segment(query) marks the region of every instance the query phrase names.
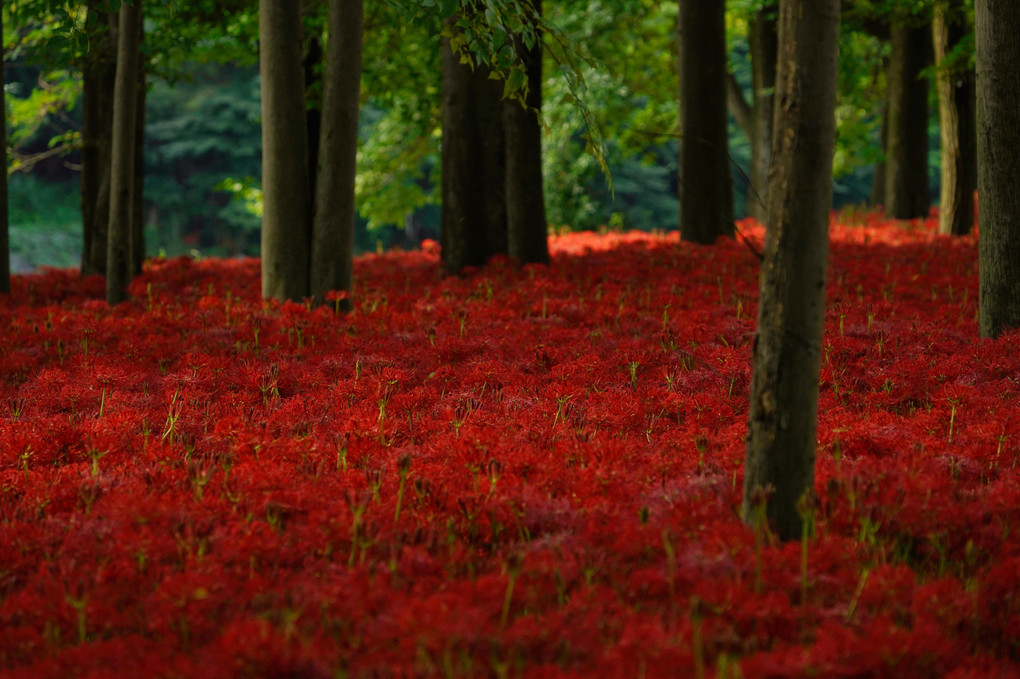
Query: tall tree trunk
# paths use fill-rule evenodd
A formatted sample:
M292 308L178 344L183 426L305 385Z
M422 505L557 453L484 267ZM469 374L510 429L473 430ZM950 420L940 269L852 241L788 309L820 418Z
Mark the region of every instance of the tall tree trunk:
M880 130L880 148L882 156L875 166L869 203L874 208L880 206L884 207L886 203L886 163L888 131L888 92L883 103L882 116Z
M780 0L778 96L769 207L754 354L743 510L744 520L752 524L764 517L782 540L799 539L804 523L798 504L813 490L817 423L818 385L825 303L829 213L832 193L831 175L835 137L834 109L836 100L840 10L839 0Z
M132 194L131 267L132 275L141 274L146 252L145 241L145 215L144 194L147 80L145 64L140 61L138 71L138 83L136 109L134 171ZM140 47L144 40L144 23L140 21L138 25Z
M321 132L319 144L315 213L313 225L310 291L318 303L324 303L327 291L351 291L352 281L355 219L355 180L362 54L363 0L330 0ZM343 306L349 309L349 301Z
M107 237L106 299L111 306L127 299L127 288L132 278L131 235L134 214L135 152L140 54L141 23L142 19L141 0L133 0L132 4L122 3L119 15L117 65L114 95L112 161L110 199L110 218Z
M929 119L928 80L921 73L931 62L931 26L909 24L902 20L895 20L891 27L891 51L888 67L888 118L887 122L885 211L887 216L896 219L924 218L928 215L931 200L928 177L928 123Z
M502 125L502 84L489 78L489 70L479 64L472 70L468 65L460 63L460 57L452 52L448 40L444 39L442 49L442 124L443 132L441 158L442 185L441 240L441 257L444 268L450 273L458 273L466 266L481 266L493 256L508 253L504 132Z
M2 157L2 181L0 181L0 293L7 294L11 292L10 263L8 184L7 166L8 168L6 121L5 72L5 65L2 54L0 56L0 110L0 146L3 150ZM3 33L2 11L0 12L0 37Z
M319 159L320 142L324 104L323 59L323 49L321 35L311 33L306 36L303 61L305 92L307 144L309 183L309 203L308 216L310 220L314 220L315 197ZM313 224L308 223L309 235L313 230Z
M508 243L508 253L523 263L548 263L549 257L542 166L542 131L538 115L542 106L542 40L537 41L532 49L528 49L519 38L514 38L514 44L527 72L528 88L525 108L519 101L508 100L503 103L503 124L506 148L506 196ZM541 15L541 0L532 0L536 17Z
M700 0L696 2L681 0L679 20L679 119L680 141L679 164L679 222L681 237L685 240L701 243L712 243L720 236L732 236L734 231L733 186L728 152L727 83L727 56L725 40L725 0Z
M748 193L748 208L750 216L763 223L767 218L768 174L770 165L774 111L778 41L777 25L773 9L759 9L756 13L750 29L749 43L751 52L753 99L750 141L751 145L751 169L750 173L751 187Z
M1020 184L1016 181L1020 173L1020 90L1015 86L1020 80L1020 4L1012 0L975 0L979 211L979 328L982 337L995 337L1010 329L1020 328L1020 235L1016 217L1020 214Z
M100 7L100 0L88 0L89 49L82 66L83 88L81 171L81 200L83 231L83 246L81 268L81 275L106 274L107 230L109 226L111 154L113 127L113 102L116 71L117 43L116 17Z
M939 66L936 73L941 143L941 186L939 231L947 235L966 235L972 230L974 217L974 192L977 181L974 74L970 67L943 63L969 34L964 0L943 0L934 7L933 28L933 42L936 62Z
M302 28L300 3L293 0L259 0L260 70L262 86L262 126L263 158L262 162L263 216L261 243L263 298L298 301L309 294L309 239L308 226L309 196L308 144L306 122L304 77L302 61Z

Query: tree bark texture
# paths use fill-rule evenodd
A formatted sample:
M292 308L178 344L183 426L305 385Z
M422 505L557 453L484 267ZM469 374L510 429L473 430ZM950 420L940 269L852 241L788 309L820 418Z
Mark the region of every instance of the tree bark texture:
M302 60L302 28L300 3L293 0L259 0L260 70L262 89L262 128L263 156L262 161L263 219L261 235L262 279L263 298L297 301L309 295L309 179L304 76Z
M528 88L525 106L514 100L503 101L503 123L506 153L506 196L508 243L508 254L522 263L549 263L549 256L542 165L542 132L539 117L542 105L542 48L540 39L530 51L517 37L514 44L527 72ZM541 0L533 0L533 7L537 17L541 12Z
M982 337L993 337L1020 326L1020 227L1017 222L1020 209L1020 125L1020 37L1020 4L1010 0L977 0L975 6L979 220L979 329Z
M324 103L325 84L323 80L324 56L321 36L312 33L305 36L305 43L303 61L306 110L306 119L309 189L309 218L313 220L319 161L319 153ZM311 222L308 226L310 234L313 228Z
M147 75L144 60L140 58L138 70L138 78L135 129L135 136L132 197L131 256L131 270L133 276L141 273L146 252L145 243L145 209L144 200L146 105L147 93ZM143 22L139 21L137 27L139 34L139 48L144 43L144 29Z
M6 114L5 79L5 70L2 56L0 56L0 105L3 114L0 118L0 146L3 150L2 158L3 162L2 168L3 176L0 182L0 293L7 294L11 292L10 265L9 227L9 209L7 171L8 164L7 151ZM3 27L2 16L0 16L0 35L3 35Z
M355 224L355 179L362 56L363 0L330 0L321 132L319 142L316 201L313 224L310 292L318 303L324 303L327 291L351 291Z
M941 184L939 232L946 235L966 235L972 230L974 219L974 193L977 183L975 108L975 87L973 70L965 66L943 63L952 52L969 34L965 3L961 0L943 0L934 7L933 24L933 40L935 61L939 66L936 72L936 84L940 124L941 150Z
M100 0L89 0L87 20L90 48L85 56L82 68L83 89L82 98L81 203L83 228L82 275L105 274L107 254L107 230L109 225L111 156L113 128L113 103L116 72L117 44L116 16L100 8Z
M442 49L442 130L441 170L442 174L441 257L443 266L449 273L457 273L467 266L481 266L494 255L508 253L504 132L502 124L502 83L488 77L488 69L478 64L473 70L452 52L448 41L444 39Z
M700 0L696 2L681 0L679 19L679 46L678 50L680 151L679 156L679 226L682 239L699 243L713 243L719 236L732 236L734 232L733 188L728 149L727 86L727 56L725 38L725 0Z
M111 306L127 299L127 289L132 277L131 238L134 215L135 154L140 56L142 10L140 0L133 0L133 4L123 3L119 12L116 77L114 92L110 209L107 243L106 299Z
M778 39L776 20L771 9L759 9L751 25L749 40L751 55L753 96L750 143L751 147L750 190L748 194L748 209L750 216L762 222L767 219L768 174L770 165L773 127Z
M888 95L887 104L885 212L888 217L896 219L927 218L931 202L928 175L928 123L929 119L928 82L921 72L931 63L931 28L927 25L915 25L896 19L891 28L891 50L887 74Z
M798 504L813 490L817 423L818 386L825 302L829 215L831 204L831 172L835 139L834 111L836 99L840 11L839 0L780 0L778 97L764 257L760 279L760 298L754 351L743 507L744 520L752 524L764 517L781 540L800 539L803 523Z

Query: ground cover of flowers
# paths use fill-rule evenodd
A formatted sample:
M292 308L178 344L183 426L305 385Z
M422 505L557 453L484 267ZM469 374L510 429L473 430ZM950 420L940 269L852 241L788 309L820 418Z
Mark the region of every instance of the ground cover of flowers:
M360 258L351 314L259 301L257 261L150 262L126 306L101 303L102 281L57 271L18 278L0 310L0 675L6 677L339 677L1016 676L1020 671L1020 335L979 341L976 328L976 240L936 238L932 224L899 225L870 219L834 228L822 385L814 539L781 546L739 520L758 260L742 240L706 247L679 243L676 236L577 234L553 239L554 265L521 268L499 261L460 278L442 278L435 248ZM744 224L749 241L761 244L761 229Z

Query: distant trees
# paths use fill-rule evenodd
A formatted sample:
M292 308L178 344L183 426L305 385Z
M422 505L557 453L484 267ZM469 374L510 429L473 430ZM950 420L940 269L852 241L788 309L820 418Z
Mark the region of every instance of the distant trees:
M969 25L965 0L938 0L934 6L932 26L936 68L935 76L940 124L941 186L939 232L946 235L966 235L972 230L974 219L974 195L977 185L975 75L969 61L965 43L973 28Z
M1020 230L1017 221L1020 210L1020 130L1020 28L1020 4L1012 0L975 0L978 161L978 176L980 211L979 250L979 328L982 337L995 337L1010 329L1020 328Z
M508 241L508 254L522 263L548 263L549 257L547 233L548 227L546 214L542 159L542 131L539 116L542 109L543 57L541 35L538 31L537 21L541 16L542 0L532 0L534 15L531 25L537 32L530 45L522 34L510 35L514 52L523 63L527 80L523 101L504 99L502 114L506 148L506 194Z
M906 13L896 13L891 24L891 50L887 70L887 99L885 145L885 190L884 203L886 216L898 219L913 219L927 216L931 201L928 179L928 80L922 73L931 63L931 26Z
M733 194L728 146L727 115L727 60L724 0L700 0L696 2L680 0L678 61L680 122L679 185L679 226L682 239L702 243L712 243L720 236L732 236L734 229Z
M508 253L506 197L505 140L502 122L502 84L496 79L490 78L490 69L482 64L465 63L446 38L442 45L442 121L441 256L443 267L454 274L465 267L482 265L495 255Z
M765 519L782 540L799 539L805 521L800 503L813 491L817 422L818 386L825 304L829 214L832 194L831 174L835 136L834 106L836 102L840 13L840 0L780 0L776 125L772 153L772 177L754 348L743 509L744 519L753 524Z
M750 23L748 39L752 71L751 102L747 103L735 80L731 77L731 108L746 110L744 128L751 146L748 196L747 200L748 214L762 222L767 219L768 172L770 167L776 75L778 40L775 6L757 9Z
M513 56L523 64L525 81L519 96L523 101L504 98L506 72L501 75L487 63L494 57L465 54L448 37L442 40L441 110L442 114L441 257L444 269L454 274L466 267L481 265L497 254L509 254L524 262L548 262L547 228L542 180L541 130L537 116L541 108L541 38L538 32L541 2L532 1L520 34L510 31L507 36ZM482 11L471 3L461 10L470 19ZM445 21L449 31L456 26L457 15Z

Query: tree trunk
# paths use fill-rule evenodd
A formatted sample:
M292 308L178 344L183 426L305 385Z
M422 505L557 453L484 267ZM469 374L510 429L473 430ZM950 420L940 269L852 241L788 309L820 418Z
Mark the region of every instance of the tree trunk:
M87 26L93 26L89 31L89 51L85 56L82 69L83 87L82 101L81 200L83 231L83 246L81 268L81 275L106 274L107 230L109 226L111 154L113 127L113 102L116 71L117 45L116 15L111 15L108 11L99 9L99 0L89 0Z
M886 201L886 153L888 134L888 93L886 93L886 97L883 103L882 117L880 131L880 148L882 155L880 160L875 165L870 199L869 202L872 208L876 208L880 206L884 208Z
M450 273L459 273L464 267L482 265L495 255L508 253L504 133L502 125L502 83L489 78L489 69L479 65L473 70L452 52L448 40L444 39L442 49L442 122L443 134L441 156L442 187L441 238L441 257L444 268Z
M527 72L528 81L527 108L517 101L507 99L503 104L503 122L506 150L506 199L509 254L522 263L549 263L549 256L542 167L542 132L539 117L542 105L542 48L540 39L530 51L519 39L515 39L514 44ZM541 0L532 0L536 17L541 15Z
M750 189L748 193L748 208L750 216L763 223L767 218L768 175L770 165L774 111L778 41L776 20L772 10L760 9L756 13L751 26L749 43L751 52L753 99L750 141L751 153Z
M891 27L891 51L888 67L888 118L887 123L885 212L888 217L896 219L910 219L928 217L930 205L930 192L928 178L928 124L929 118L928 95L928 82L921 72L930 64L931 46L931 27L926 25L916 26L897 19Z
M355 224L355 180L362 54L363 0L330 0L329 20L322 122L318 159L316 202L313 225L310 291L318 303L324 303L327 291L351 291ZM348 300L343 308L350 308Z
M1020 185L1016 182L1020 173L1020 90L1015 86L1020 80L1020 4L1012 0L977 0L975 6L976 31L977 125L979 204L979 324L981 337L993 337L1020 326L1020 232L1016 220L1020 210Z
M804 522L799 503L813 491L817 421L818 385L825 303L829 216L832 192L831 175L835 137L834 109L836 100L840 10L839 0L780 0L778 96L764 259L761 270L757 333L755 340L743 510L744 520L753 524L765 517L781 540L800 539Z
M681 0L679 20L679 119L680 141L679 164L679 216L681 237L685 240L701 243L713 243L719 236L732 236L734 231L733 189L728 150L727 85L727 56L725 38L725 2L721 0L700 0L696 2Z
M2 168L3 176L0 182L0 293L9 294L11 290L10 264L9 227L8 180L7 169L8 165L6 123L5 71L3 57L0 55L0 105L2 109L0 117L0 146L3 150L2 158L3 162ZM2 12L0 12L0 35L3 34Z
M138 70L138 83L136 109L134 171L132 195L131 260L132 275L141 274L146 252L145 243L145 211L144 198L146 109L147 89L145 64L140 62ZM144 40L144 24L139 21L138 26L140 47Z
M323 49L321 36L313 33L306 36L303 61L305 92L308 172L309 182L309 202L308 215L310 220L314 220L315 194L317 187L317 177L324 102L323 61ZM310 238L314 227L310 222L308 226Z
M124 3L119 11L119 19L116 79L114 93L112 160L110 198L110 217L107 236L107 257L106 292L107 302L112 305L127 299L127 288L132 278L131 235L134 216L135 151L140 57L140 45L142 13L140 0L134 0L132 4Z
M976 159L975 94L974 74L970 67L944 63L949 55L969 34L964 0L943 0L934 7L933 30L933 42L936 62L939 66L936 73L941 143L941 186L939 232L946 235L964 235L970 233L974 218L974 191L976 187L977 164Z
M309 295L309 239L308 228L309 192L308 147L302 48L301 4L292 0L259 0L260 70L262 89L262 126L263 158L262 162L263 218L261 237L262 277L262 294L264 298L297 301Z

